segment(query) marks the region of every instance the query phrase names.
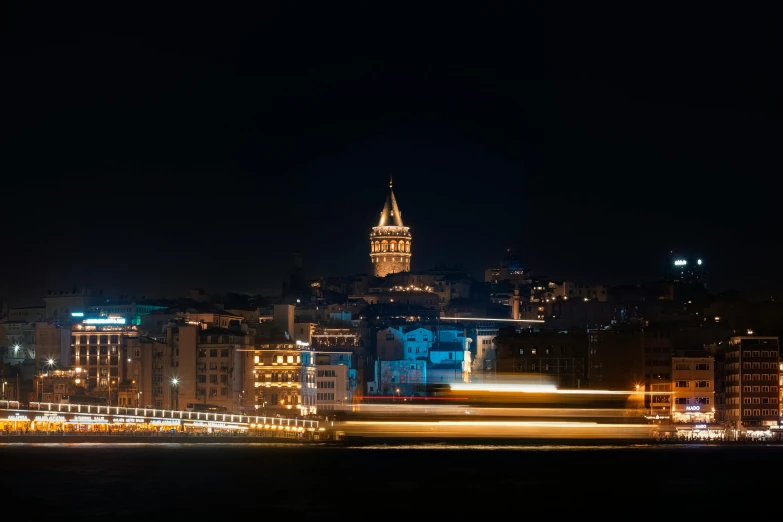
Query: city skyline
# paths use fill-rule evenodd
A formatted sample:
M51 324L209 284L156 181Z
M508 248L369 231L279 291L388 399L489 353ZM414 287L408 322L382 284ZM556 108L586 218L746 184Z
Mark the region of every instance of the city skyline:
M276 517L351 520L420 519L489 520L528 512L553 518L619 517L645 511L745 520L777 508L783 428L783 287L778 190L783 118L779 3L640 4L514 2L457 4L266 2L247 4L5 3L0 22L3 110L0 119L0 192L0 461L13 519L166 520Z

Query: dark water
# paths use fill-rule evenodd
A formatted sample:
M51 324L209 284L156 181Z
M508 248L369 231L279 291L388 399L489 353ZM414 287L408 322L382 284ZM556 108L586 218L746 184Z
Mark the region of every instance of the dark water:
M42 445L0 445L1 486L5 496L5 508L29 514L28 520L181 520L185 515L195 520L284 517L288 520L312 520L330 515L330 520L417 520L422 518L503 516L512 519L569 514L628 520L688 514L726 516L730 513L767 514L776 511L783 467L783 446L703 446L695 445L619 447L516 447L428 445L395 447L377 446L346 448L281 445L86 444ZM753 492L738 505L737 491Z

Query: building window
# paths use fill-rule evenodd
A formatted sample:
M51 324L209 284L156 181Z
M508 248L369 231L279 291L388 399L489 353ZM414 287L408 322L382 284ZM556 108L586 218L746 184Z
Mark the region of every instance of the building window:
M689 386L689 381L681 380L680 381L676 381L675 386L677 388L688 388Z
M695 387L698 388L709 388L710 386L710 381L704 380L697 380L696 383Z

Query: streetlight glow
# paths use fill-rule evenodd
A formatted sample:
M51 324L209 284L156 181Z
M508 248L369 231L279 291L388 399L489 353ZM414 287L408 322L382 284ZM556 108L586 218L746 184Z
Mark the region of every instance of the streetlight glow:
M177 386L179 383L179 379L177 378L173 378L171 379L171 383L173 386Z

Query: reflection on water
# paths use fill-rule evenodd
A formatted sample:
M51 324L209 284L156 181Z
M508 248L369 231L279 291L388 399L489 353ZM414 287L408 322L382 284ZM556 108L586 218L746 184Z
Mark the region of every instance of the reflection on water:
M459 444L434 442L421 444L376 444L361 446L266 444L0 444L0 485L12 498L14 507L29 513L29 519L38 520L41 507L63 519L86 520L196 520L281 517L292 520L359 519L373 520L386 515L413 520L448 517L484 519L529 511L559 518L565 513L583 516L611 505L613 514L636 513L649 492L666 496L666 510L676 508L678 514L721 515L722 502L692 502L691 492L713 491L729 477L740 477L752 468L755 493L776 498L783 459L783 446L666 445L642 444L636 446ZM742 506L746 516L769 508L768 504ZM677 506L677 498L689 501Z

